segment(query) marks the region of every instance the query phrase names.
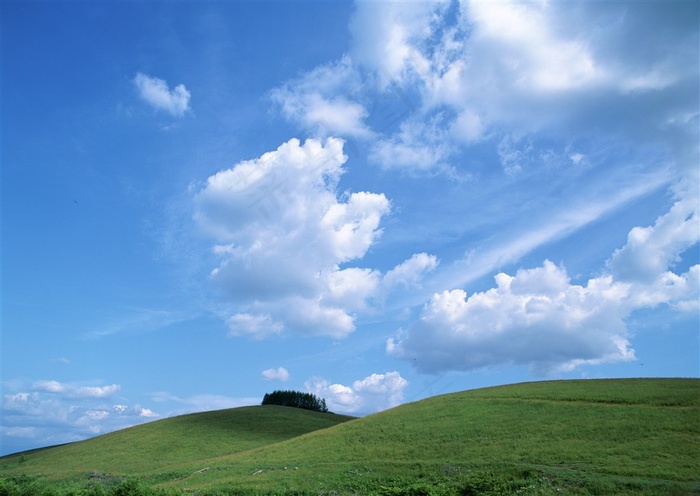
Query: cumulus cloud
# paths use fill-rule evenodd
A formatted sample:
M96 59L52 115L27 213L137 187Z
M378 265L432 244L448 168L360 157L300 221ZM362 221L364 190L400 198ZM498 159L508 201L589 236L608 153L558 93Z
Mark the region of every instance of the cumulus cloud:
M419 318L387 341L386 351L390 356L409 361L420 371L434 373L452 370L463 371L502 365L526 365L536 374L548 374L571 370L582 365L631 360L636 358L626 322L634 312L663 305L680 312L697 312L700 307L700 264L678 270L688 250L696 249L700 238L698 182L696 174L687 174L674 185L676 199L668 212L658 217L652 226L631 228L626 244L614 252L599 276L591 278L584 284L573 284L565 268L547 261L539 268L518 270L514 276L502 273L495 276L496 287L469 295L462 289L450 289L435 293L425 305ZM450 272L456 272L443 280L468 280L467 269L482 275L484 269L494 268L503 263L502 257L512 257L542 243L537 237L550 239L571 221L580 222L599 217L595 202L591 202L565 223L553 216L555 231L533 231L530 238L517 239L500 251L492 251L483 256L477 256L474 263L454 264Z
M403 398L403 392L409 383L398 372L394 371L380 374L375 373L360 380L354 381L351 386L330 382L322 378L313 378L305 383L306 390L319 397L325 398L330 410L338 413L353 414L361 414L370 413L394 407L400 404Z
M273 380L286 381L289 379L290 375L287 369L283 367L279 367L277 368L272 368L262 371L261 376L268 380Z
M221 259L220 265L212 271L211 280L238 303L239 309L227 317L231 335L246 335L261 338L277 334L289 329L308 335L326 335L341 339L354 331L354 312L363 310L380 285L381 277L376 271L364 268L339 266L361 259L381 234L380 221L390 211L390 201L382 194L363 192L336 194L336 186L346 159L341 139L329 138L324 143L310 139L303 144L293 139L258 159L242 162L234 167L211 176L206 185L195 197L196 211L195 217L202 229L218 242L214 251Z
M590 279L586 285L572 284L565 269L548 261L538 268L518 271L514 277L500 272L495 278L497 287L468 296L462 288L435 294L425 306L419 319L387 341L386 353L397 358L411 361L418 370L431 373L453 370L467 371L499 365L529 365L533 373L542 374L571 370L581 365L633 360L635 355L625 321L635 310L666 304L683 311L697 311L700 294L700 265L694 265L685 274L674 274L663 264L655 267L653 258L650 266L631 273L640 275L644 279L617 278L609 274ZM692 229L696 233L688 238L681 228L676 251L697 244L698 228L696 224ZM633 235L631 244L616 252L616 257L631 245L634 250L638 240Z
M497 364L523 364L542 372L564 370L584 364L633 359L634 353L624 321L636 310L666 304L681 310L696 307L698 267L674 271L685 250L697 244L697 139L698 101L697 22L697 5L623 4L489 2L359 2L350 27L354 39L348 54L339 61L316 69L271 92L285 117L324 137L333 132L366 139L367 158L383 167L419 173L471 173L470 149L476 149L475 174L501 175L530 194L511 203L495 201L494 218L521 207L505 236L497 234L467 252L432 282L445 282L426 305L420 318L387 342L390 355L412 361L423 371L468 370ZM326 144L289 142L276 151L213 176L198 197L198 220L220 242L214 250L223 260L211 276L244 306L228 320L233 335L270 336L292 329L342 338L354 330L354 312L362 311L383 290L420 285L421 277L434 270L438 260L422 253L384 274L371 268L345 266L362 258L381 233L380 222L391 206L385 196L370 193L338 195L335 190L344 160L328 161L317 167L278 167L299 150L321 147L328 156L339 157L331 138ZM651 226L631 229L626 245L615 252L599 275L582 284L572 284L564 267L545 262L541 267L496 276L496 287L470 296L459 286L516 261L539 246L564 237L634 199L674 182L677 204ZM326 384L338 398L352 402L356 391L352 386ZM382 113L381 99L402 104L400 112ZM305 204L297 195L298 190L313 201ZM496 193L510 196L506 185ZM283 170L297 171L292 179ZM678 183L689 181L681 193Z
M133 81L138 91L140 98L156 109L165 111L176 117L182 117L189 109L190 93L183 84L179 84L172 90L170 90L166 81L140 73L137 73Z
M572 285L565 270L547 261L541 268L521 270L514 276L501 273L496 276L497 287L470 295L460 289L435 294L425 306L419 320L387 341L387 352L394 357L412 361L418 370L432 373L445 370L469 370L505 364L532 365L540 370L567 369L576 364L600 361L629 360L634 358L634 352L630 347L623 320L626 315L623 304L628 295L629 287L606 278L590 280L586 286Z

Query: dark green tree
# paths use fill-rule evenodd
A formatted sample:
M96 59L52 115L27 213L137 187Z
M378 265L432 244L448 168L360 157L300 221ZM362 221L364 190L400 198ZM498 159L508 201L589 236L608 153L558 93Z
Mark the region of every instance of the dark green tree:
M328 412L327 405L325 399L316 396L310 393L305 393L297 391L287 390L277 390L270 393L266 393L263 398L262 405L272 405L287 406L322 412Z

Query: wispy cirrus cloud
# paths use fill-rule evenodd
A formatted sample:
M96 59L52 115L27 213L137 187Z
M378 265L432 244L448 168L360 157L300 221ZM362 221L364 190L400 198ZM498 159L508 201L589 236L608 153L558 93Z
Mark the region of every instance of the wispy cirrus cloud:
M84 334L84 339L99 339L116 334L125 333L131 333L150 332L166 328L176 324L194 319L199 314L176 310L168 310L156 308L133 308L124 308L118 315L112 316L103 316L100 323L94 325L92 329Z

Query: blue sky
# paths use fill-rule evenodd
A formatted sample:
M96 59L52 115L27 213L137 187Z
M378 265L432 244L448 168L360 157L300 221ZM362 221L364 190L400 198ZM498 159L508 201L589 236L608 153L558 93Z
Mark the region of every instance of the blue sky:
M332 411L362 415L437 394L506 383L550 379L699 375L699 8L697 2L463 2L117 3L2 2L2 453L78 440L139 423L188 412L256 404L273 389L299 389L323 396Z

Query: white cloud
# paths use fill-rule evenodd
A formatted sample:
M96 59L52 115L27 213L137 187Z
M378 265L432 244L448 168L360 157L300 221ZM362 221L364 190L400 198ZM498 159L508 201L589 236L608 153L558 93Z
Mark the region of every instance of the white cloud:
M667 267L680 261L682 252L700 241L699 204L696 195L676 202L668 212L657 219L654 226L642 227L635 227L629 232L626 245L615 251L608 264L612 274L619 280L649 282L653 281L661 274L665 272Z
M565 270L547 261L540 269L519 270L514 277L501 273L496 276L497 287L469 296L460 289L435 294L424 308L419 320L387 342L387 350L390 355L413 362L417 369L431 373L444 370L469 370L505 364L530 365L541 372L569 368L575 363L628 360L634 358L634 351L630 349L623 320L627 313L624 303L629 295L629 286L606 278L593 279L585 286L571 285Z
M504 174L510 183L496 192L494 212L517 219L482 243L467 247L464 259L443 265L428 287L435 292L420 319L387 343L390 354L415 361L421 370L466 369L505 363L526 364L543 372L634 357L624 320L637 309L662 304L682 309L695 308L697 267L679 275L671 270L684 251L697 242L697 198L687 193L678 196L678 204L652 226L630 230L627 245L613 253L603 275L572 285L564 268L551 265L497 277L497 287L469 296L458 287L518 260L536 248L569 235L610 212L684 176L696 175L687 190L697 191L697 25L676 28L682 9L662 9L656 4L577 4L466 1L458 3L359 2L350 26L354 45L341 61L318 68L271 93L287 118L322 136L334 131L367 139L368 158L386 168L425 173L455 173L489 176ZM285 174L279 165L310 143L290 142L268 155L213 176L198 198L200 223L221 243L215 250L223 261L212 277L245 305L236 315L252 316L271 325L250 326L256 336L277 334L281 328L342 338L354 330L354 312L363 310L382 290L420 284L420 276L434 269L428 258L417 256L385 274L369 268L339 266L362 258L376 240L389 204L384 196L366 193L338 197L335 190L344 159L314 169L317 175L298 165L299 177L316 177L305 182ZM382 127L370 104L385 98L410 101L390 124ZM339 403L354 403L357 392L352 386L325 384ZM529 177L535 185L521 198ZM542 288L532 274L551 284ZM314 202L303 203L298 191ZM499 159L502 167L488 167Z
M450 129L452 137L456 140L464 142L468 144L481 141L484 137L486 131L485 124L479 114L469 109L463 109L451 125Z
M584 162L586 157L583 154L579 153L571 153L569 157L574 164L576 165L580 165L586 162Z
M484 47L498 47L498 56L494 50L489 50L491 68L497 67L510 75L510 83L514 88L526 91L545 92L557 92L577 89L595 84L605 77L600 68L596 64L585 42L564 36L557 28L554 8L543 2L524 3L520 2L475 2L469 2L466 12L469 20L473 22L475 43Z
M613 273L590 279L586 286L571 284L565 269L547 261L540 268L518 271L514 277L500 272L495 278L497 287L470 295L461 289L436 293L425 306L419 319L387 341L387 353L397 358L411 361L418 370L431 373L448 370L468 370L508 364L529 365L533 373L548 373L572 369L585 364L596 364L634 359L625 320L636 310L666 304L682 311L697 311L700 297L700 265L693 266L684 274L676 274L668 270L668 264L677 261L679 253L697 244L700 234L695 211L688 212L680 207L685 202L679 202L651 228L632 230L627 245L614 253L611 263ZM642 263L648 256L649 264Z
M362 309L379 286L380 276L373 270L354 267L339 268L343 264L361 259L381 234L380 221L390 211L390 203L383 194L365 192L347 193L338 198L336 187L345 159L342 140L330 138L324 143L309 139L302 145L296 138L255 160L244 162L210 177L206 185L195 197L196 211L195 217L202 229L218 242L214 251L223 261L211 274L212 281L227 292L238 305L238 310L227 317L231 335L248 335L261 338L292 330L305 334L326 335L342 339L354 330L353 312Z
M76 441L133 425L158 416L156 412L138 405L131 406L120 404L109 406L102 402L120 390L118 385L91 387L66 384L55 381L40 381L33 384L25 384L20 381L15 381L4 388L12 390L2 396L2 444L10 450L14 445L25 447L29 445L37 447ZM20 444L16 443L13 439L19 437L26 439Z
M308 299L297 297L289 297L272 304L278 313L284 316L286 325L290 329L305 335L314 335L325 336L335 339L344 339L355 331L354 316L349 313L349 309L339 308L325 303L325 291L315 299Z
M279 334L283 331L283 323L275 321L268 315L253 315L246 313L240 313L230 316L227 320L227 324L229 328L229 336L233 336L250 335L259 339Z
M179 84L171 92L166 81L140 73L137 73L133 81L138 90L140 97L149 104L159 110L163 110L176 117L184 115L189 109L190 93L183 84Z
M110 397L114 395L121 390L121 386L115 384L115 385L100 386L94 387L81 387L77 388L73 394L77 397L94 398L101 398Z
M458 149L504 133L557 135L595 125L605 138L613 132L631 134L642 132L646 134L682 108L697 113L697 94L689 91L697 77L697 32L680 17L689 15L680 8L655 12L662 6L615 3L601 5L506 1L500 2L464 1L458 4L446 2L360 2L350 25L354 41L349 53L356 67L368 68L368 74L357 72L377 100L389 89L412 95L412 110L402 117L400 131L378 136L371 156L384 166L408 168L424 172L453 160ZM437 114L445 114L437 132L429 117ZM643 38L645 49L640 49L631 41ZM378 92L371 84L378 80Z
M668 212L658 217L652 226L631 228L624 246L614 251L602 274L589 280L585 285L572 284L564 268L545 261L542 267L529 270L520 270L513 276L501 273L496 276L496 287L469 295L461 288L437 292L425 306L419 319L387 341L387 351L389 355L412 362L417 369L431 373L449 370L470 370L507 364L528 365L534 373L543 374L573 369L582 365L635 359L626 320L636 311L661 305L683 312L697 312L700 305L700 265L689 266L684 273L673 272L681 264L685 252L697 246L700 239L698 180L696 172L684 175L672 188L677 199ZM444 287L456 287L519 257L547 241L560 237L648 190L650 184L641 183L600 201L590 198L587 204L550 216L548 222L521 236L510 232L511 241L452 265L442 280ZM662 173L655 181L663 185L667 173Z
M400 125L400 129L390 137L378 140L373 143L370 150L370 158L384 168L423 173L441 169L449 169L446 164L452 150L447 130L443 130L439 119L430 119L426 122L415 120L405 120Z
M643 197L667 183L667 175L663 170L656 174L645 177L643 182L628 185L608 177L610 187L593 193L583 201L578 199L570 204L558 201L556 212L546 211L541 219L530 219L523 221L522 216L518 217L516 224L505 230L503 235L494 237L490 242L468 251L463 258L445 266L443 271L432 281L434 290L439 292L446 287L451 288L461 287L499 269L499 267L517 262L525 255L540 247L566 237L632 201Z
M300 78L289 82L271 92L270 97L279 107L285 117L302 125L305 129L313 131L317 136L369 137L372 133L364 121L368 114L364 106L350 97L361 89L358 76L351 64L350 59L346 57L337 63L319 67L311 71Z
M437 257L424 253L413 254L411 258L403 262L387 272L382 280L386 288L390 288L398 286L409 287L415 287L420 285L420 282L426 273L433 271L439 263Z
M89 410L85 412L84 413L83 419L84 418L88 420L101 420L105 418L110 415L110 412L105 410Z
M676 82L676 78L671 74L664 73L657 70L655 70L648 73L622 80L620 85L623 92L640 92L652 90L661 90L671 85Z
M327 277L327 291L324 297L324 301L328 304L336 306L341 306L353 310L364 310L367 305L367 297L374 294L379 286L381 276L379 272L374 270L361 268L349 268L329 273Z
M318 396L326 399L329 409L337 413L354 414L362 414L375 412L396 406L402 402L404 389L408 386L408 383L398 372L394 371L381 374L375 373L361 380L354 381L351 386L331 383L325 379L316 377L305 383L306 390Z
M139 413L139 417L150 418L154 418L159 417L159 414L158 414L151 410L146 408L141 408Z
M273 380L286 381L289 379L290 375L287 369L283 367L279 367L277 368L272 368L262 371L261 376L268 380Z
M419 73L427 62L415 46L431 36L436 13L443 12L448 5L448 2L356 2L356 11L350 25L350 30L353 35L353 44L350 55L361 64L374 70L378 76L379 88L383 89L392 82L401 80L412 75L414 71Z
M32 427L11 427L7 428L3 426L1 427L2 431L2 435L13 438L15 437L22 438L35 438L37 434L36 428Z
M60 395L66 398L75 399L105 398L113 396L121 390L121 386L116 384L101 386L79 386L63 383L53 380L36 382L33 387L34 391L49 393Z
M348 101L342 98L338 98L331 100L327 100L317 95L311 95L307 105L307 111L306 118L309 124L316 124L324 128L328 133L351 136L364 134L367 132L362 124L362 120L367 114L366 110L358 103Z

